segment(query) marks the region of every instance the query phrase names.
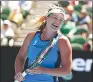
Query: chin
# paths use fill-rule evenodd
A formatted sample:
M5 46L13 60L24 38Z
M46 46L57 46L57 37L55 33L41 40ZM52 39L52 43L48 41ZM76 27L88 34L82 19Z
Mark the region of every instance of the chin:
M58 31L60 29L58 28L52 27L50 28L54 31Z
M51 28L53 29L50 29L54 32L58 31L58 29Z

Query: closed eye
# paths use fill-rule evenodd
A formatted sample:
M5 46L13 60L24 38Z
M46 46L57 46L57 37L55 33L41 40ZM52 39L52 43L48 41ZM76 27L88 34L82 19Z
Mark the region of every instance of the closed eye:
M52 18L56 19L58 18L54 17Z
M65 20L61 19L59 20L62 22Z

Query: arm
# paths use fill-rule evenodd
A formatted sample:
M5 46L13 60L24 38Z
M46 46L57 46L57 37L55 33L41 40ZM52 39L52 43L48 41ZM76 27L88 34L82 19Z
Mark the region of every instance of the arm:
M63 36L59 39L58 44L58 45L60 52L61 62L63 66L58 68L51 69L47 68L43 68L43 73L44 73L54 76L58 76L58 77L70 74L72 66L72 50L69 40Z
M18 72L22 72L22 69L23 71L25 61L28 48L29 43L32 39L35 33L36 32L33 32L29 33L26 37L22 46L20 49L15 61L15 74L20 73Z

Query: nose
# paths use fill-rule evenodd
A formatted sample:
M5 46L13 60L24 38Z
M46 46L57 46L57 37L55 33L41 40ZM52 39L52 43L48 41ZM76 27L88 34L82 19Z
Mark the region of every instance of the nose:
M60 23L61 23L59 19L56 19L55 23L57 24L55 25L60 25Z

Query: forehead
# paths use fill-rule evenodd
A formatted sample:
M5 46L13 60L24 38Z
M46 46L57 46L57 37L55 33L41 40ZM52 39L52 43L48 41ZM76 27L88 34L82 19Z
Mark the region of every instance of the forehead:
M64 15L61 13L52 13L51 16L59 17L63 19L64 19Z

